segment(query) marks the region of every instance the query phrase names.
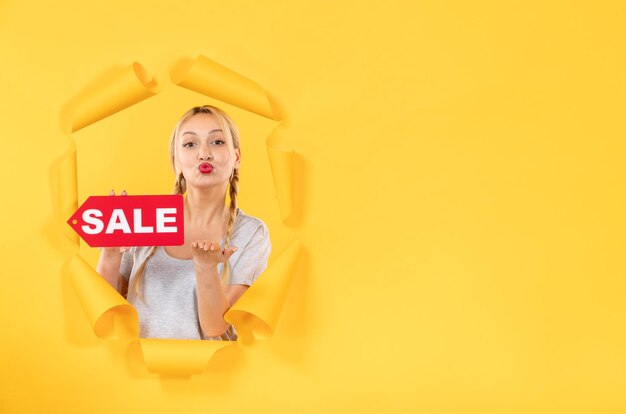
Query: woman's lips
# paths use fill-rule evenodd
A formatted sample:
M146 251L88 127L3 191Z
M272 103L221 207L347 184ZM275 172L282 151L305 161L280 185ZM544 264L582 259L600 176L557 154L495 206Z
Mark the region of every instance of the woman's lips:
M198 170L203 174L208 174L212 172L214 167L213 168L212 164L206 162L199 165Z

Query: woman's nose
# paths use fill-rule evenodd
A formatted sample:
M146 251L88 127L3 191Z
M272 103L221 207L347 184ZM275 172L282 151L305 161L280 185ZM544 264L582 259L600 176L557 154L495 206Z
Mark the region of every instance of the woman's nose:
M211 159L212 158L209 147L205 144L201 144L199 147L198 156L199 159L206 161Z

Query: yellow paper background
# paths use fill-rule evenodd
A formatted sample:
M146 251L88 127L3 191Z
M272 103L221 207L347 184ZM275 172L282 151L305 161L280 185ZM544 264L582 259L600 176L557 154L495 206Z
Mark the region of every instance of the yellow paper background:
M30 4L4 1L0 7L0 32L3 148L1 167L5 194L0 221L2 334L0 412L171 412L317 412L322 411L465 413L618 413L626 411L626 311L624 269L624 183L626 71L624 2L440 2L431 4L334 2L287 3L190 1L177 6L148 2ZM274 140L294 149L294 218L284 228L270 225L274 245L283 247L295 232L307 250L271 340L219 352L205 373L188 377L160 377L147 372L127 344L95 337L65 275L71 244L55 223L51 170L70 148L70 137L61 130L61 108L88 83L138 60L158 79L166 80L173 60L204 55L252 79L274 94L288 120ZM119 164L80 166L78 178L104 192L124 185L123 164L167 163L165 147L140 153L102 142L98 149L103 160L120 159ZM242 189L242 208L280 224L276 199L264 141L246 141L266 185ZM125 134L142 132L142 124L111 116L105 120ZM149 182L157 193L172 190L165 168L163 175ZM178 112L155 115L157 122L171 125ZM265 128L250 121L252 132ZM130 108L123 116L139 115Z

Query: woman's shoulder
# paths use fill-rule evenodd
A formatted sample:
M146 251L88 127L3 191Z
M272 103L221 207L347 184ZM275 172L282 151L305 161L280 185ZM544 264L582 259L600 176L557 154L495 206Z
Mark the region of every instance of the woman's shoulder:
M269 232L267 226L263 220L257 217L247 214L243 210L239 208L238 211L237 223L234 230L233 237L237 236L247 238L249 239L251 237L256 233L260 231L264 237L269 237Z
M258 226L267 227L263 220L257 217L250 215L246 213L240 208L238 208L238 212L237 221L241 222L241 225L254 225L258 227Z

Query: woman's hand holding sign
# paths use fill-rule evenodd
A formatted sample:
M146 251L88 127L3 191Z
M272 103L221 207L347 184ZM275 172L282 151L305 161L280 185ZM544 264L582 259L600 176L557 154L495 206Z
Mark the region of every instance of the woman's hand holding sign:
M107 254L104 252L109 250L112 251L118 250L120 252L118 253L123 253L130 249L128 248L130 247L117 247L111 248L103 247L102 250L103 250L103 254ZM122 190L120 194L122 196L126 196L127 194L126 190ZM115 196L115 190L111 190L109 194L111 196Z
M123 253L129 250L129 247L102 247L100 257L96 269L99 274L103 276L106 281L124 296L128 286L126 280L120 275L119 270ZM122 190L120 194L122 196L126 196L127 194L126 190ZM111 190L109 194L111 196L115 196L115 191Z

